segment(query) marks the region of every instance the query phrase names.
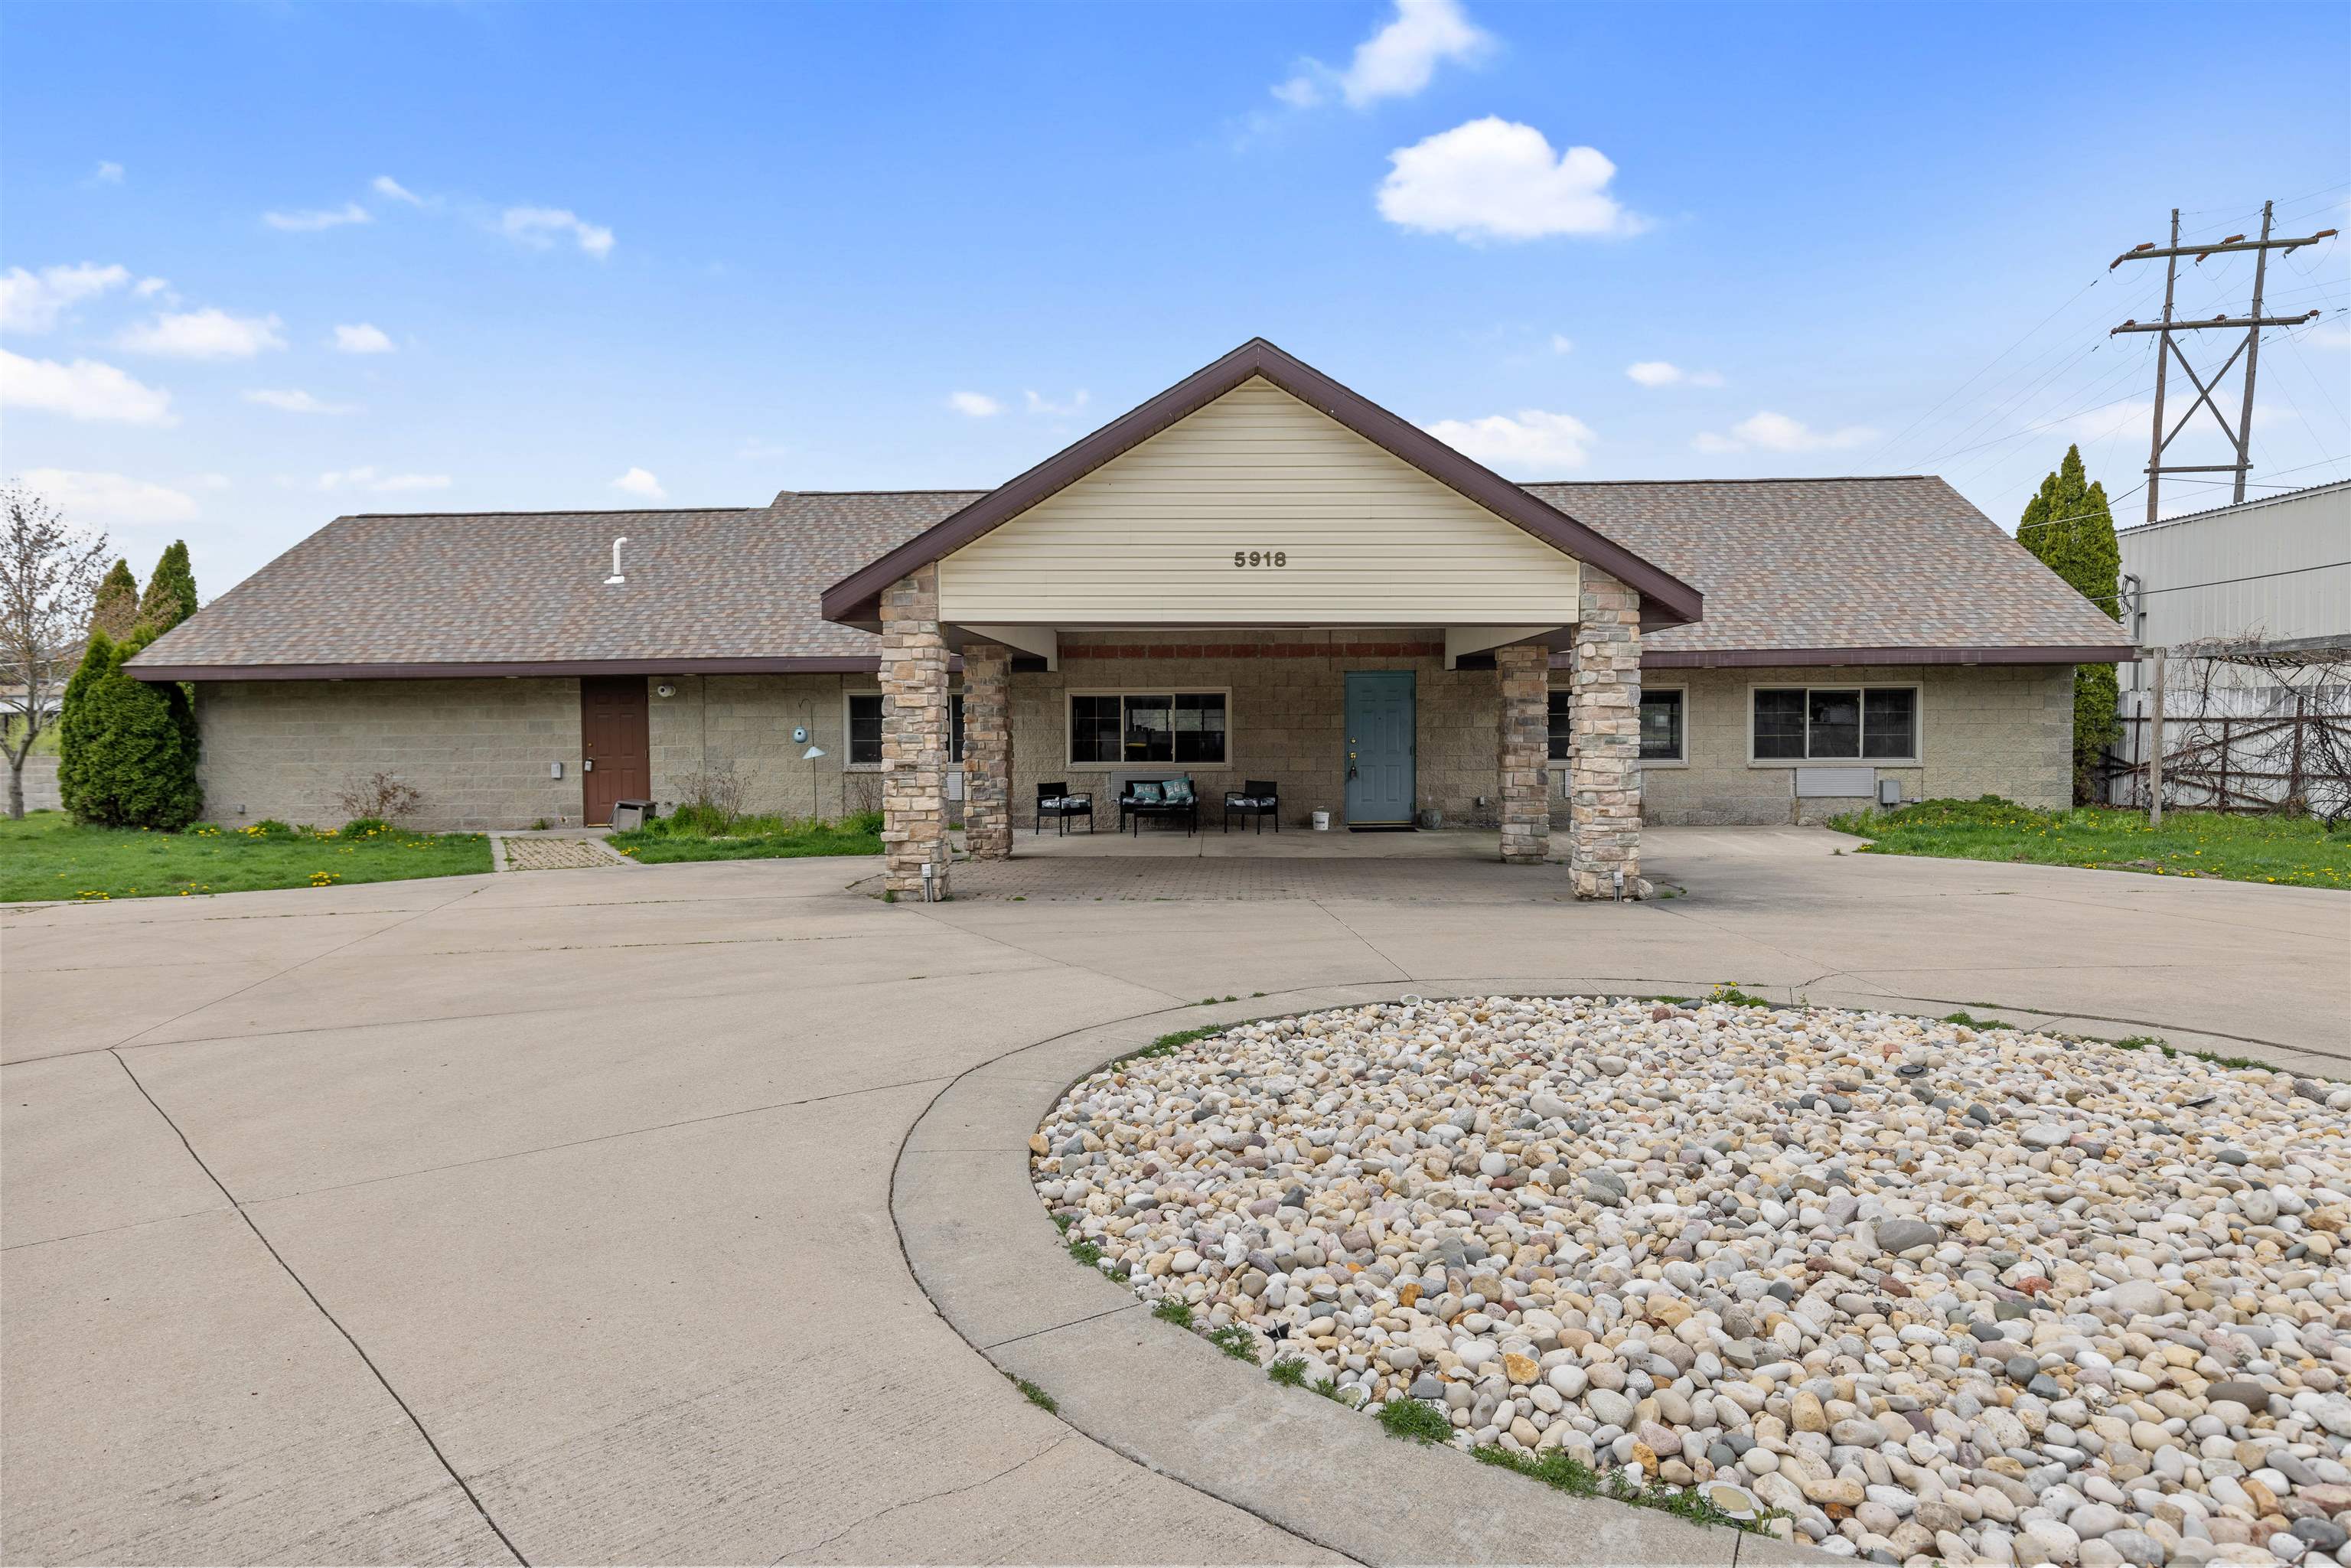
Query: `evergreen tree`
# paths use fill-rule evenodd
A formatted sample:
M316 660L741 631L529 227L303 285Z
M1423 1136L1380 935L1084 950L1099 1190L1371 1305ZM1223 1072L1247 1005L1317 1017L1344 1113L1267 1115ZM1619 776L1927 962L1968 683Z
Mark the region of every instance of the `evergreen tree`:
M2077 446L2070 445L2059 470L2047 476L2024 512L2019 527L2019 541L2111 619L2119 620L2119 550L2110 507L2101 484L2089 481ZM2074 791L2077 803L2094 799L2096 763L2114 737L2119 689L2115 665L2077 665L2074 677Z
M118 559L100 585L92 609L91 628L119 642L130 637L139 619L140 591L137 580L126 559Z
M139 605L138 626L160 637L198 611L198 595L185 541L174 541L162 555Z
M196 776L197 737L187 694L176 684L141 682L123 670L124 662L153 640L144 630L122 643L94 629L80 664L67 686L60 723L59 789L66 806L78 821L100 825L179 831L197 818L202 798Z

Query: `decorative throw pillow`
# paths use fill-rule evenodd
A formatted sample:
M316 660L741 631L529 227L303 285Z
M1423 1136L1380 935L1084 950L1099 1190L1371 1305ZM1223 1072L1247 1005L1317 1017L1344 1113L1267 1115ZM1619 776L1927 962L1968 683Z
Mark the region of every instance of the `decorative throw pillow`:
M1166 802L1175 805L1188 805L1194 801L1193 782L1187 776L1171 779L1165 781L1163 787Z
M1132 802L1135 804L1144 805L1159 804L1162 799L1162 785L1155 781L1134 781L1130 787Z

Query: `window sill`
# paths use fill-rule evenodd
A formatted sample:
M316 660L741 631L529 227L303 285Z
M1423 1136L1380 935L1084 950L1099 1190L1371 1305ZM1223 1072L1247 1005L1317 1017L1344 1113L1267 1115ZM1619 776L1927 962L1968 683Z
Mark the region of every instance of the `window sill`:
M1778 759L1749 759L1746 765L1749 768L1786 770L1807 768L1914 768L1925 766L1922 758L1832 758Z

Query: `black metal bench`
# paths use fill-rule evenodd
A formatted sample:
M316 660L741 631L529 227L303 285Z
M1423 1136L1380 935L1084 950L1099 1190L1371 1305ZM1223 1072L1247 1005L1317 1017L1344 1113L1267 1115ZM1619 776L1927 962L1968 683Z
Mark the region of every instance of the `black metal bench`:
M1139 837L1141 822L1146 816L1183 821L1188 836L1197 829L1198 803L1196 789L1189 799L1179 802L1160 799L1145 801L1135 795L1136 783L1160 783L1164 781L1129 779L1123 787L1117 800L1120 831L1125 831L1130 821L1134 823L1135 835Z

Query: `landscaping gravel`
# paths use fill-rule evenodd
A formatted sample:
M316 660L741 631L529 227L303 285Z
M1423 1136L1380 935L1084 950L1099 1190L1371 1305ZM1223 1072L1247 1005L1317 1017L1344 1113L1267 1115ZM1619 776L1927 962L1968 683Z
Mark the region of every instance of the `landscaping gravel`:
M1427 1399L1447 1412L1457 1445L1546 1452L1765 1514L1774 1534L1886 1562L2136 1564L2351 1561L2351 1309L2334 1255L2351 1212L2350 1087L2024 1031L1824 1009L1499 997L1378 1006L1249 1025L1099 1071L1072 1089L1032 1139L1034 1181L1051 1213L1144 1299L1188 1302L1196 1326L1268 1364L1301 1360L1307 1379L1356 1404Z

